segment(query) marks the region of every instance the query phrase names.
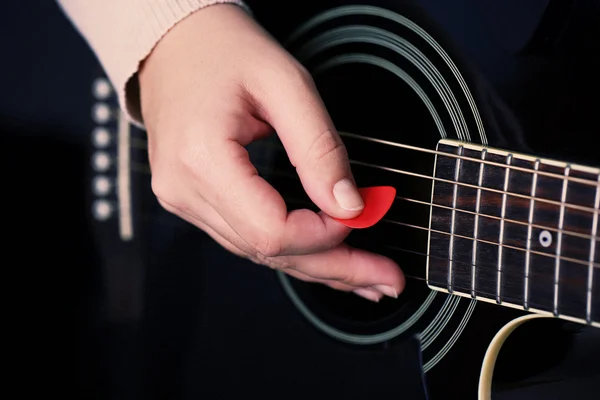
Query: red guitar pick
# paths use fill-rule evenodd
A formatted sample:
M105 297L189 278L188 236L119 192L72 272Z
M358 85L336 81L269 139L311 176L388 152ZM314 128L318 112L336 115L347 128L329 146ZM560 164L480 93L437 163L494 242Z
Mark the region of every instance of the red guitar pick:
M343 219L333 218L337 221L349 227L361 229L370 227L374 225L382 219L391 207L396 196L396 188L389 186L378 186L374 187L359 188L358 190L364 202L364 208L361 214L355 218L347 219Z

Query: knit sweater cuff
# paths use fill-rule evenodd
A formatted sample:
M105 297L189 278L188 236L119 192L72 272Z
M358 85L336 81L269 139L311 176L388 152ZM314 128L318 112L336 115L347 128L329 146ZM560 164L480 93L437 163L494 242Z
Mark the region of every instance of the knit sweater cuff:
M137 75L140 64L150 53L163 36L180 21L194 12L210 5L226 3L235 4L250 12L246 4L241 0L57 0L66 14L88 43L96 55L117 93L120 106L131 122L139 126L143 124L140 107L139 90Z

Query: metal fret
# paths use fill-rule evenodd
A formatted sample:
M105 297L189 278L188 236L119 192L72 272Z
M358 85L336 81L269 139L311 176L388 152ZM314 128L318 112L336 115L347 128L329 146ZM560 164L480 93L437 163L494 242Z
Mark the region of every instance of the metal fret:
M532 230L533 219L534 215L535 204L535 197L537 185L537 171L539 171L540 161L541 160L537 159L534 164L534 170L532 182L530 204L528 218L528 227L526 249L525 268L524 291L524 302L523 306L526 311L529 307L529 280L530 268L531 252Z
M451 294L453 292L452 283L454 243L455 219L456 213L458 193L458 185L460 173L461 163L461 159L457 157L455 165L455 174L454 179L455 183L453 189L452 209L451 216L450 236L449 249L449 259L448 280L447 284L448 286L448 290ZM464 148L463 146L458 146L458 155L462 157Z
M472 297L475 298L476 296L476 277L477 251L479 218L481 199L481 187L483 186L484 162L480 163L478 182L478 187L477 191L475 209L474 224L474 228L472 256L472 270L471 293ZM481 152L481 160L485 161L487 150L483 149Z
M593 288L594 266L595 255L596 239L596 235L598 223L598 209L600 205L600 174L598 177L598 184L595 195L594 207L595 211L593 217L592 228L590 242L590 244L588 274L586 301L586 320L588 324L592 322L591 313L592 315L592 294Z
M596 293L600 288L600 272L594 270L600 266L596 261L597 232L600 228L600 170L583 166L528 156L516 153L443 139L438 145L438 151L453 157L436 156L431 203L430 219L429 232L427 272L427 283L430 288L444 292L501 305L549 315L584 324L600 327L600 304ZM597 182L596 187L582 184L575 179ZM531 171L528 175L521 173L519 168ZM490 166L489 161L504 167ZM559 180L546 175L555 174Z
M568 178L570 171L570 167L568 164L565 169L565 178L563 182L561 198L561 203L558 226L559 230L557 234L556 254L554 282L554 294L553 313L556 317L559 314L558 307L559 285L560 275L560 270L562 239L562 231L564 224L565 206L568 187Z
M508 167L511 163L513 155L509 153L506 160L507 166L505 173L504 185L503 188L505 193L503 194L502 199L501 214L499 234L498 259L497 286L496 297L496 301L499 305L501 302L502 272L502 262L504 233L504 221L506 214L506 209L508 185L509 183L510 170Z

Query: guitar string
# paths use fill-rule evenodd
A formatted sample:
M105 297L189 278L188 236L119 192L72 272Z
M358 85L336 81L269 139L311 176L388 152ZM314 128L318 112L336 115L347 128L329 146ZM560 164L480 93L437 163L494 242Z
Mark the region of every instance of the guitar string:
M529 168L521 167L511 164L506 164L483 159L429 149L376 138L347 132L340 132L340 136L353 138L405 149L410 150L437 155L474 162L481 164L500 167L504 170L518 171L555 178L561 181L577 182L593 186L598 186L598 180L574 177L550 172L537 170ZM464 142L465 145L477 145L476 143ZM498 149L509 154L516 155L509 151ZM490 150L488 146L482 146L482 149ZM571 170L574 166L568 163L562 163L566 165L571 165ZM536 159L534 156L525 155L527 157ZM461 142L457 141L457 148ZM596 168L586 167L585 168L594 169Z
M338 130L338 134L342 137L346 137L405 149L425 153L474 162L481 164L500 167L504 170L519 171L540 176L545 176L557 179L556 180L580 183L595 187L598 186L598 180L575 177L555 173L496 162L488 160L435 150L376 138ZM141 148L147 149L147 139L136 138L135 143ZM283 149L283 145L279 142L279 144L269 143L270 144ZM569 163L564 162L565 166L570 165L572 171L575 165ZM465 145L477 145L476 143L464 142ZM482 146L482 149L490 150L488 146ZM509 151L498 149L509 154L513 154ZM534 156L524 155L527 157L536 159ZM596 169L591 167L583 167L585 168ZM461 142L457 140L458 146Z
M455 264L461 264L469 267L469 271L473 271L471 267L475 267L476 271L482 268L482 264L490 267L488 270L494 273L500 272L503 277L512 276L519 278L525 279L526 277L520 273L514 270L507 271L497 269L495 265L485 262L474 265L468 262L453 260ZM431 259L436 259L447 262L452 258L433 255L388 244L378 245L397 252L402 252L409 253ZM445 289L445 282L439 282L430 279L429 283L424 276L419 276L408 273L403 268L403 276L408 279L413 279L427 284L431 283L433 288L437 287L441 289ZM455 292L458 291L473 298L471 294L473 287L453 284L452 288ZM492 300L496 298L497 293L489 292L476 287L475 292L477 297L488 297ZM522 304L522 299L509 295L502 295L502 302L518 305ZM540 274L532 273L530 277ZM564 277L559 278L564 282ZM151 218L153 221L159 218ZM554 284L553 280L548 284Z
M501 247L529 253L546 257L556 260L557 258L560 260L582 265L589 267L590 265L589 261L583 261L568 257L562 255L558 257L556 255L534 250L528 250L525 248L492 241L455 234L449 232L427 228L422 226L409 224L384 218L381 222L385 222L420 230L457 237L463 239L469 240ZM274 174L278 174L285 177L289 177L293 174L286 174L278 172L269 171L266 173ZM301 202L307 205L313 206L313 204L299 200L292 200L299 203ZM592 263L594 268L600 268L600 264L596 263ZM136 172L149 173L148 169L141 171L137 170ZM144 165L133 164L132 167L141 166L139 167L144 167ZM292 201L291 197L286 197L288 201ZM401 196L397 199L404 200ZM565 233L570 234L567 230Z
M538 229L542 229L580 238L588 240L597 240L598 237L562 228L558 228L539 224L531 224L526 222L494 216L489 214L481 213L459 208L455 208L441 204L403 197L397 196L396 198L400 200L410 201L416 203L447 209L497 220L503 220L508 223L516 224L524 226L531 226ZM149 164L142 164L132 163L132 166L137 172L150 173ZM350 160L351 163L361 166L372 167L390 170L388 167L378 166L371 164L367 164L353 160ZM273 171L269 171L269 173L274 174L287 175L283 172ZM431 179L433 178L425 175L416 176L416 178ZM392 171L403 175L403 171L397 170ZM255 167L269 169L268 167L262 167L255 165Z
M458 208L454 208L450 206L404 197L396 196L396 199L423 205L446 209L468 214L487 218L523 226L530 226L537 229L553 231L554 232L582 238L582 239L595 240L598 237L558 228L545 226L532 223L530 224L526 222L496 216Z
M557 259L583 265L587 267L590 265L589 261L583 261L563 256L557 257L555 253L551 254L543 252L510 245L502 243L461 235L440 230L433 229L421 226L383 218L381 221L387 223L425 231L435 233L442 234L448 236L452 236L464 239L506 248L546 257L556 260ZM298 199L287 197L286 199L289 201L302 204L309 206L314 206L310 202ZM594 268L600 268L600 264L594 262ZM501 270L497 269L496 272Z
M520 279L527 279L522 274L514 270L507 271L498 268L495 263L484 262L474 263L454 260L454 263L468 266L470 271L474 269L479 271L486 266L485 269L495 274L499 272L503 277L514 276ZM428 258L434 258L448 262L453 258L438 256L418 251L411 250L388 244L378 245L396 251L410 253ZM430 229L421 226L402 223L402 222L383 219L382 222L385 222L426 231L430 231ZM452 284L452 290L461 292L472 298L471 294L473 287ZM476 296L494 299L497 297L497 293L488 292L480 289L476 285L475 290ZM501 301L513 304L520 305L522 301L521 299L511 296L502 295ZM404 276L409 279L413 279L428 283L426 278L408 273L403 270ZM287 197L287 202L294 202L312 206L310 202ZM430 280L434 286L439 285L438 288L444 288L444 284L436 282ZM450 232L431 230L435 233L450 235ZM555 259L557 257L544 253L539 253L540 255ZM564 282L565 278L561 275L558 282ZM575 263L579 263L589 267L589 263L581 263L574 260ZM498 243L492 242L485 242L494 245L498 245ZM598 264L594 264L593 268L599 268ZM530 277L539 274L530 273ZM285 176L295 176L292 174L285 174ZM566 256L560 259L569 260ZM473 240L472 238L463 237L468 240ZM532 255L538 252L531 251ZM520 247L515 249L523 251ZM548 284L554 284L553 280ZM454 236L460 237L458 234Z
M411 253L431 259L438 259L445 262L452 260L455 264L461 264L468 267L469 273L461 275L471 281L471 276L473 269L478 270L482 269L481 265L487 263L479 263L477 266L469 262L458 261L448 257L442 257L389 245L383 246L398 251ZM439 281L430 279L428 283L425 277L419 277L405 273L403 269L403 273L406 278L413 279L424 282L434 288L447 289L447 280ZM495 276L498 271L501 274L503 282L507 280L506 277L515 277L524 280L528 278L514 269L509 271L490 268L488 272L493 272ZM523 299L518 298L513 295L509 295L501 294L501 302L515 304L525 308ZM473 299L473 285L464 286L460 284L456 285L453 283L451 287L455 292L457 291L467 295ZM481 297L485 297L495 301L499 293L483 290L475 285L475 295ZM546 283L552 286L554 285L554 279L552 276ZM542 274L530 273L529 278L534 277L538 280L537 276ZM551 311L552 305L548 304L546 311ZM565 278L561 276L559 282L565 282ZM553 301L550 295L548 298L550 303Z
M469 267L469 274L461 274L467 276L470 282L474 270L476 278L481 275L476 274L486 267L485 271L498 275L502 282L508 281L507 277L514 277L525 280L531 280L534 276L539 285L540 279L536 276L542 276L544 275L530 271L527 277L519 271L512 269L508 271L504 268L500 269L496 263L484 262L474 263L457 260L451 257L443 257L417 251L405 249L401 247L384 244L381 246L398 251L411 253L425 257L430 259L434 258L448 262ZM479 288L477 284L467 286L457 285L453 283L451 286L452 290L460 292L471 298L480 297L488 298L495 301L499 296L497 292L492 293ZM509 295L502 294L500 297L500 303L510 303L526 309L523 299ZM381 221L418 229L429 232L433 232L448 235L452 235L448 232L434 230L420 226L384 219ZM446 280L440 282L430 279L428 283L427 279L408 274L403 271L405 277L423 281L441 289L447 289ZM569 280L561 274L556 281L553 275L548 278L547 284L553 287L557 282L563 284ZM287 198L288 201L302 203L310 206L310 202L291 198ZM556 259L557 257L547 254L530 251L533 254L538 254L551 258ZM572 262L583 265L589 268L591 264L572 260ZM544 311L552 311L553 306L547 306ZM536 308L544 309L541 300ZM566 257L558 257L560 260L570 260ZM600 267L598 264L592 264L594 269ZM500 245L497 243L482 241L494 245ZM463 236L462 238L469 240L475 239ZM527 251L519 248L514 248L518 250ZM457 238L462 236L454 234ZM452 269L456 272L457 268ZM501 293L505 292L504 288Z
M435 258L446 261L451 259L449 258L440 256L432 255L425 253L413 250L406 249L395 245L378 243L374 246L387 248L395 251L399 251L413 254L430 258ZM165 222L160 219L148 213L141 216L145 218L144 219L153 223L160 220L163 224ZM496 264L486 262L482 262L478 264L487 266L491 269L497 268L497 267ZM405 276L419 280L426 281L426 280L423 276L410 275L405 273ZM308 204L309 203L304 201L295 199L287 198L287 201L291 201L291 202ZM457 263L462 264L467 264L462 261L456 261ZM468 264L470 267L477 266L472 264ZM367 239L366 243L371 243L371 241ZM500 271L497 269L493 271L495 272Z
M537 202L545 203L568 208L593 214L599 211L595 208L578 205L573 203L557 201L539 197L534 197L517 193L506 191L499 189L490 188L453 180L435 177L404 170L388 167L378 165L350 159L350 164L359 165L366 167L374 168L413 177L431 180L432 181L441 182L464 187L506 195L510 197L515 197L529 200L533 199ZM283 147L274 143L269 143L267 140L267 145L278 149L284 151ZM569 177L564 175L559 175L563 177L562 181L569 180ZM598 181L596 181L594 186L598 186ZM441 153L445 155L447 153Z

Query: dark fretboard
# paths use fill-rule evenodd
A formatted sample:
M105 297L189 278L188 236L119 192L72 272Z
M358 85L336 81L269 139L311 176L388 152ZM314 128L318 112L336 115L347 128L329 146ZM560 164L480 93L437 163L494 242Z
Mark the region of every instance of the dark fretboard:
M600 326L600 250L597 245L598 215L600 196L600 170L593 168L533 157L451 140L443 140L438 143L433 185L427 274L428 284L432 289L494 302L500 305L517 307L536 312L550 313L564 319Z

